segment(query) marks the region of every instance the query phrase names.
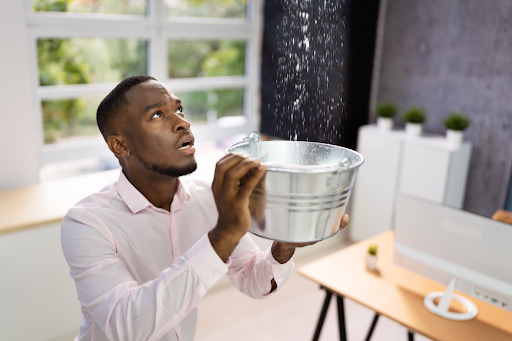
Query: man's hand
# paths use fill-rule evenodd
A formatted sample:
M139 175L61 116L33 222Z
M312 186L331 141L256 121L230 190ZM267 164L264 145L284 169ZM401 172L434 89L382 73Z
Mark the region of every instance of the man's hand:
M259 159L245 157L239 154L229 154L217 162L214 179L212 185L212 189L219 216L217 226L208 234L213 247L221 259L226 262L229 256L240 240L249 230L251 222L251 217L249 209L249 198L253 190L265 173L266 169Z

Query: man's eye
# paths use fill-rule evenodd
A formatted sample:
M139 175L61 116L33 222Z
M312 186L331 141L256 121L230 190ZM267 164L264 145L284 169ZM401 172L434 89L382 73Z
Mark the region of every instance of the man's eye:
M180 114L184 113L183 112L183 108L181 107L179 107L176 111L175 113Z
M158 118L162 117L162 113L160 112L155 112L157 113L153 114L152 119L157 118Z

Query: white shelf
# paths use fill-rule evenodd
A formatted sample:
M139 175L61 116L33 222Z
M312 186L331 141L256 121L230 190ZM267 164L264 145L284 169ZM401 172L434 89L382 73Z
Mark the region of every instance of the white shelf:
M463 204L472 145L468 142L464 142L459 145L448 144L444 136L426 133L418 137L407 136L403 130L381 131L374 125L367 125L359 128L358 145L358 150L365 158L365 162L359 171L354 188L354 192L351 201L352 210L350 236L353 240L363 240L392 228L395 193L397 190L415 196L455 207L461 208Z

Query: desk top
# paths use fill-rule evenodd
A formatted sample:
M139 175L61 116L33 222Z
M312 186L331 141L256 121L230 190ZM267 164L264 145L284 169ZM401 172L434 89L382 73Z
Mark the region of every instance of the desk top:
M479 310L478 316L474 320L460 322L444 319L428 311L423 304L423 299L428 293L436 291L444 291L446 286L403 268L396 266L393 262L393 246L394 234L392 230L360 242L300 268L298 272L302 275L318 283L324 287L340 295L347 297L375 311L396 321L406 327L434 340L458 340L462 341L483 340L512 340L512 313L503 310L490 304L456 291L460 295L470 298L477 306ZM365 267L365 255L369 245L378 244L379 254L376 271L368 271Z

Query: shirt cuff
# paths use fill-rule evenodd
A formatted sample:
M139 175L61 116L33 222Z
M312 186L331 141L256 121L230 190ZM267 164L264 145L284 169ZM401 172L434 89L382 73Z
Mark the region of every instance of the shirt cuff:
M223 276L228 272L228 267L221 259L213 248L209 239L208 234L206 234L183 255L189 265L196 273L204 284L209 289Z
M271 272L276 283L278 287L272 293L278 291L288 279L294 266L293 255L287 263L282 264L276 261L273 256L271 250L271 245L265 253L263 258L265 263Z

